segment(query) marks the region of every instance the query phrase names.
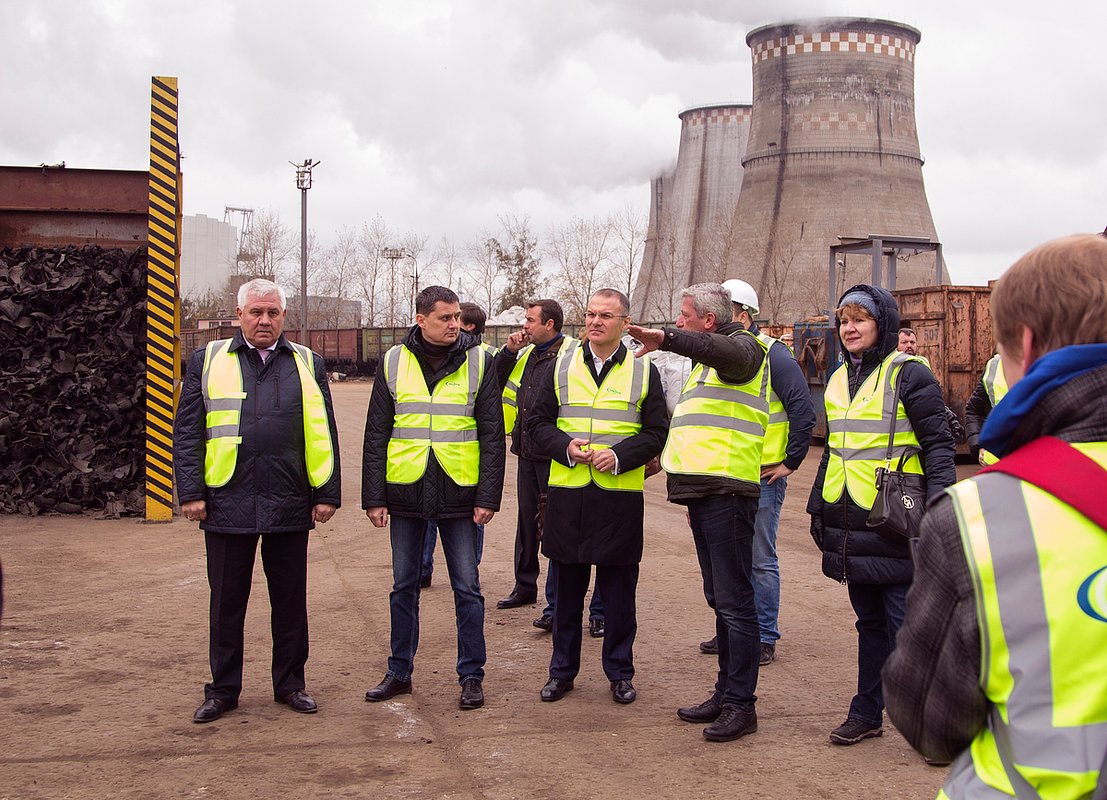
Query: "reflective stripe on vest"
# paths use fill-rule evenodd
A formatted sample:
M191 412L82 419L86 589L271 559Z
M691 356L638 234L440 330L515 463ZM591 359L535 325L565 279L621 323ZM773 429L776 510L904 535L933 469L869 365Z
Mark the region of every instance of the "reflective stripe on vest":
M774 390L770 379L768 396L769 404L769 421L766 429L762 460L763 464L772 465L782 463L787 453L787 445L789 433L789 420L783 403ZM790 355L794 360L794 353L786 344L760 331L756 337L765 345L768 353L777 342L787 348Z
M1008 387L1004 373L1002 369L1000 356L996 353L987 363L982 378L982 382L985 388L987 396L993 408L1001 401L1008 391ZM995 464L999 459L994 454L982 448L982 459L986 465Z
M518 414L517 403L517 396L527 361L535 349L535 345L528 345L518 353L516 362L505 384L502 394L502 403L505 433L513 433Z
M557 359L554 373L555 389L559 404L557 427L571 437L587 440L592 451L607 449L641 431L641 406L648 392L649 358L636 358L628 352L621 363L613 365L599 387L584 360L584 349L577 340L571 340ZM642 492L644 484L644 466L615 475L593 469L590 465L578 464L568 467L555 460L551 461L549 483L550 487L581 488L592 482L603 489Z
M385 378L395 406L392 432L387 447L386 482L402 484L415 483L424 476L431 450L444 471L458 486L475 486L479 476L480 451L474 408L488 356L481 347L468 348L464 362L456 371L438 381L433 392L429 390L418 359L405 345L396 345L385 354Z
M987 474L958 484L945 491L952 497L973 584L982 651L980 685L991 706L987 725L953 764L943 790L948 798L1017 797L1067 798L1091 796L1107 746L1107 540L1104 531L1072 508L1035 486L1004 474ZM1073 445L1107 469L1107 442Z
M724 381L715 369L702 365L694 366L674 410L666 443L661 458L661 465L667 472L681 474L722 476L759 484L765 433L769 420L769 399L770 368L767 351L756 375L745 384L737 385ZM737 331L730 336L752 335L745 331ZM767 344L758 340L764 350Z
M237 353L230 350L232 339L211 341L206 347L201 384L206 412L205 485L215 488L226 485L232 478L235 470L238 446L242 441L240 431L242 401L246 398ZM300 382L303 420L305 465L310 485L314 488L324 485L334 473L334 451L324 399L314 374L314 352L301 345L290 342Z
M920 361L916 357L893 351L880 365L869 374L852 399L849 395L849 379L846 364L841 365L830 378L824 396L828 431L827 442L830 452L822 493L824 501L834 503L840 501L846 491L856 505L864 509L871 509L876 497L876 469L890 465L886 462L891 414L895 413L895 429L890 467L895 468L901 456L908 455L903 466L903 472L922 474L919 443L907 417L902 400L898 402L894 411L890 408L895 392L895 381L906 361Z

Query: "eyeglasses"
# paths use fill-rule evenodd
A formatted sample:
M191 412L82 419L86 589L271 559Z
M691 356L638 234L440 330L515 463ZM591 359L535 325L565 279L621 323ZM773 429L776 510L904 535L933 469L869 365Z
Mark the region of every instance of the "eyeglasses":
M596 312L589 310L587 310L584 315L585 320L590 321L598 319L606 323L618 318L624 318L630 315L622 314L618 315L607 312Z

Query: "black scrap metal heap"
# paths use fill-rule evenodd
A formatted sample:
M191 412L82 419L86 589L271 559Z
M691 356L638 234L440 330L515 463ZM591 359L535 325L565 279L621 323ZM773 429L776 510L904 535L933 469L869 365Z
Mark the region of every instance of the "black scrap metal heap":
M105 517L142 513L145 446L144 410L146 251L106 250L95 246L50 248L11 248L0 251L0 512L33 515L48 512L75 513L100 510Z

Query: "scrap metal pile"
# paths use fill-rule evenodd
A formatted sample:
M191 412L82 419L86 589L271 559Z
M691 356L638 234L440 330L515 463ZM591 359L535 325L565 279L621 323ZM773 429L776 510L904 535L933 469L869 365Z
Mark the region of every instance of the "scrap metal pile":
M0 512L33 515L46 512L76 513L100 510L105 517L143 513L145 321L145 250L126 251L87 246L44 249L26 247L0 250L0 417Z

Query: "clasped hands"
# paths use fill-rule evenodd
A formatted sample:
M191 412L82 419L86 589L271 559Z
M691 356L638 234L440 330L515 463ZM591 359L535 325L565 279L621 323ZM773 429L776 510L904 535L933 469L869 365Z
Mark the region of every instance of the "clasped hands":
M590 442L585 439L575 438L570 441L568 449L568 455L571 461L578 464L588 464L601 472L612 472L616 464L616 457L614 451L608 448L596 450L590 449Z

